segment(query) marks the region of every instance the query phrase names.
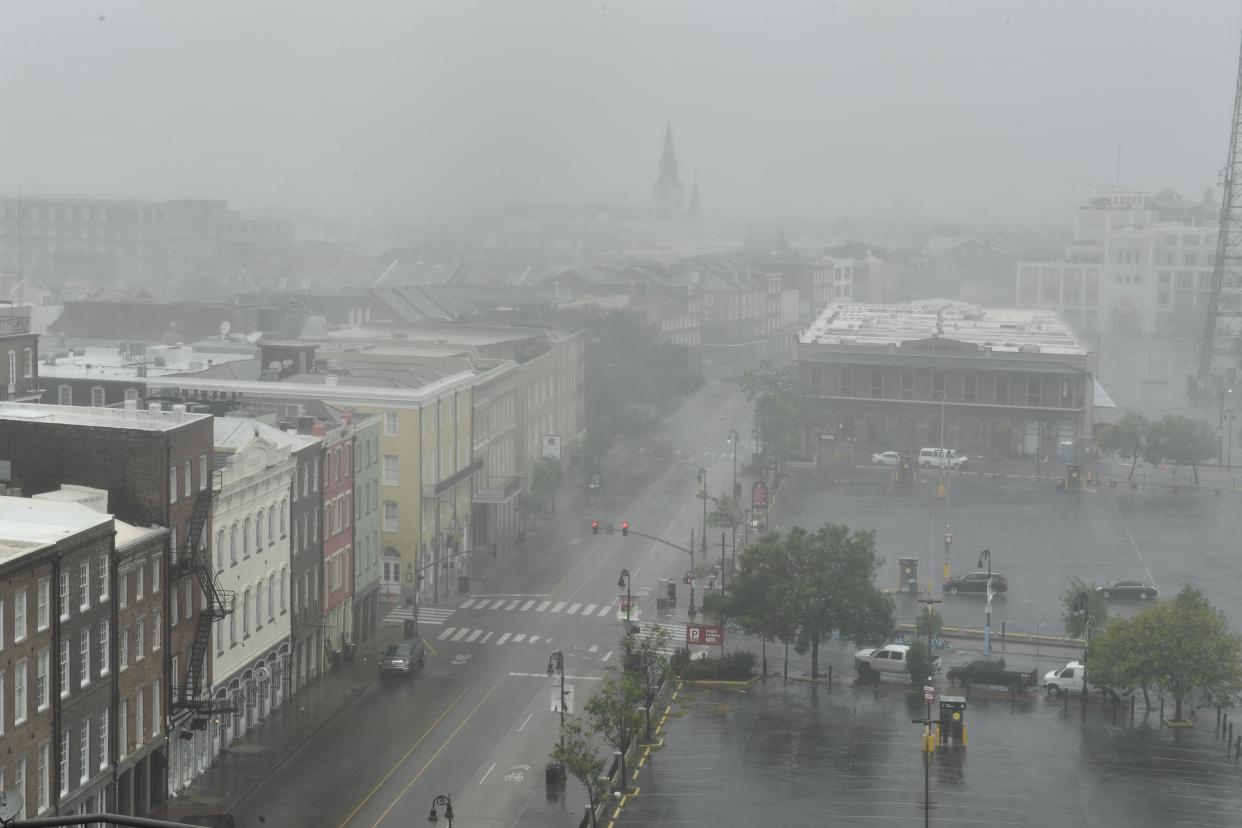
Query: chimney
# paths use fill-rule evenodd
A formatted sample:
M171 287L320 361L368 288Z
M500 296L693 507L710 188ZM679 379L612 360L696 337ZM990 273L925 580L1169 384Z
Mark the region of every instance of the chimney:
M175 419L181 421L186 413L186 406L183 404L176 404L172 406L172 412Z
M161 407L159 403L152 402L148 404L148 412L152 414L157 414L161 411Z
M128 411L136 411L138 406L137 400L129 399L124 400L124 409Z
M312 436L323 437L326 433L326 428L324 422L315 422L311 429Z

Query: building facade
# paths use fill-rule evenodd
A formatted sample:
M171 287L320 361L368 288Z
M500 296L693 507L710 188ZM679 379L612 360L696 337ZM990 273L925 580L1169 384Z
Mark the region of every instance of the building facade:
M354 411L350 413L354 434L354 566L352 642L356 644L367 642L375 635L378 623L382 565L380 546L381 516L379 499L380 479L380 447L381 422L387 415L366 414Z
M289 667L285 675L285 692L291 696L322 674L323 622L320 587L322 572L322 543L321 520L323 493L321 481L322 461L322 447L319 438L292 440L296 435L290 435L289 448L295 472L290 482L291 521L289 555L290 578L289 589L291 650Z
M39 384L39 334L31 332L30 316L12 312L0 316L0 400L19 402L36 402L40 399Z
M343 421L330 430L326 424L317 423L311 432L322 437L323 475L323 501L321 522L323 529L322 558L322 605L325 654L337 659L347 643L353 641L354 529L354 500L356 489L354 473L355 433L349 415L345 415Z

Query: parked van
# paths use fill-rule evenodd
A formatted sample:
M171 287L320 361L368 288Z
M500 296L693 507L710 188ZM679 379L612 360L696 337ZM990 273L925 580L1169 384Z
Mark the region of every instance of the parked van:
M922 468L941 467L957 469L965 469L968 461L966 456L953 449L933 448L924 448L919 451L918 462Z

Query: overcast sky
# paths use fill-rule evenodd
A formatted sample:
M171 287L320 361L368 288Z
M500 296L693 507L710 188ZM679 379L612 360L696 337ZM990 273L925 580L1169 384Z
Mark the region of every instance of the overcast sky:
M1242 11L1233 0L1039 0L764 2L651 0L376 2L357 0L86 2L82 0L4 0L0 25L0 190L222 197L241 205L311 209L339 218L412 220L511 203L648 203L666 119L671 112L684 181L698 174L705 210L734 216L931 214L948 218L1064 221L1090 182L1112 183L1120 144L1122 182L1148 190L1169 186L1194 195L1214 184L1225 157L1237 66Z

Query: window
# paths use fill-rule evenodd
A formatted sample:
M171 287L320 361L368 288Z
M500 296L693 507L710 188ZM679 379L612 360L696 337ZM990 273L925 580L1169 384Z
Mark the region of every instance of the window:
M901 389L901 398L905 400L912 400L914 397L914 371L901 371L900 381Z
M183 466L183 495L188 499L192 493L192 464L191 460L185 460Z
M124 401L138 401L138 390L135 388L126 388L124 391Z
M152 729L151 733L152 737L159 737L161 728L161 681L157 677L152 684Z
M128 736L128 723L129 719L128 714L128 699L121 698L118 705L118 732L117 739L119 756L123 757L127 755L129 751Z
M190 619L193 614L193 582L186 579L184 588L185 592L183 600L183 605L185 609L185 619Z
M963 376L963 397L966 402L975 402L977 397L977 377L973 374L967 374Z
M79 740L79 754L80 784L84 784L88 781L90 774L90 763L91 721L88 716L82 720L80 727Z
M267 584L268 590L267 601L267 605L269 617L269 621L274 621L275 615L275 592L276 580L274 572L268 579Z
M171 504L177 502L178 492L177 480L178 468L176 464L172 464L169 468L169 499Z
M237 564L237 542L238 526L235 522L230 528L229 535L229 544L230 562L233 566Z
M42 812L48 808L50 799L50 742L44 742L38 746L37 754L36 775L37 797L38 810Z
M280 588L280 605L282 614L287 611L288 577L288 568L284 567L281 571Z
M72 386L66 384L58 385L58 396L57 400L59 405L68 406L73 404Z
M319 514L317 509L311 515L311 539L316 542L319 538Z
M129 632L128 627L120 627L119 632L118 644L119 650L119 669L123 671L128 668L129 660Z
M100 754L100 759L98 767L101 770L107 769L108 763L108 747L110 735L109 730L109 708L105 705L101 710L99 720Z
M204 490L208 488L208 458L206 454L201 454L199 460L199 491Z
M229 642L231 647L236 646L237 640L237 631L236 627L237 617L237 612L233 612L228 615L229 621Z
M152 594L158 593L160 590L161 577L160 579L160 558L154 555L151 559L151 590ZM174 527L174 537L176 530Z
M128 606L129 580L129 572L124 572L119 574L118 580L119 606L122 610Z
M170 590L169 598L170 600L170 628L177 626L179 611L179 591L174 588Z
M934 372L932 375L932 392L933 398L938 400L945 395L945 374L942 372Z
M288 516L288 503L286 500L282 500L280 505L279 524L280 535L282 539L288 534L288 524L287 520Z
M1005 375L998 375L995 379L995 402L998 404L1008 404L1008 395L1009 377Z
M881 398L883 394L882 373L881 369L874 368L870 370L870 396L873 398Z
M269 545L274 544L276 540L275 525L275 508L269 508L267 515L267 535Z
M398 532L398 503L391 501L385 501L383 505L384 507L384 531L389 532Z
M393 437L398 436L398 416L396 412L385 412L385 436Z
M243 558L249 558L250 538L250 530L251 518L247 516L243 521L242 525L241 536Z
M142 601L144 597L145 585L145 564L140 563L134 571L135 579L135 601Z
M255 625L256 631L262 628L263 620L263 609L264 583L262 578L260 578L255 589Z
M141 746L144 742L144 727L146 718L144 708L144 700L145 692L143 688L139 688L135 694L135 746Z
M106 676L110 670L110 648L109 633L110 621L106 619L100 623L99 638L99 652L100 674Z
M159 651L161 647L162 631L162 615L160 611L156 610L152 616L152 652Z
M91 387L91 407L106 407L106 398L105 389L99 386Z
M251 591L248 587L244 592L242 609L243 613L242 622L242 629L243 639L248 638L250 631Z
M80 669L80 686L85 687L89 686L91 682L90 657L92 644L91 637L91 632L89 626L85 626L80 630L79 641Z
M852 396L852 370L848 368L843 368L840 370L839 393L842 396Z
M215 547L216 553L216 562L217 572L222 572L224 568L224 557L225 535L223 528L217 531Z
M46 647L39 651L37 658L36 673L36 709L41 712L48 707L50 692L49 688L50 652Z
M23 376L27 378L33 377L33 356L31 348L25 348L23 352Z
M145 619L141 618L136 620L135 629L135 661L141 661L145 656Z
M41 632L47 629L48 612L47 605L52 599L52 583L45 578L39 578L39 586L36 591L35 604L35 629Z
M262 536L263 530L264 510L260 509L257 513L254 526L255 528L254 538L257 552L261 551L263 542Z
M14 643L18 643L26 639L27 635L27 599L25 590L21 590L14 593L13 608L13 637Z
M1027 382L1027 405L1039 405L1041 401L1040 384L1040 378L1035 376L1029 376Z
M102 603L109 600L109 557L106 553L99 556L97 576L98 582L99 601Z
M79 563L79 602L80 610L85 611L89 609L90 605L90 589L91 583L89 571L89 561L84 560Z
M318 473L319 465L319 461L317 457L312 459L310 463L311 477L311 491L318 491L319 487L319 477Z
M61 795L67 794L69 790L69 749L70 745L68 728L61 733L59 757L58 758L59 788Z
M383 481L384 485L399 485L399 458L394 455L383 455Z
M21 659L14 664L14 691L13 695L14 711L13 719L16 726L25 722L28 714L27 705L27 685L28 679L26 659Z
M301 492L302 496L307 496L309 492L309 463L305 463L301 465Z
M24 795L26 791L27 765L27 760L24 754L17 759L15 766L15 788ZM27 815L24 804L17 818L23 818Z

